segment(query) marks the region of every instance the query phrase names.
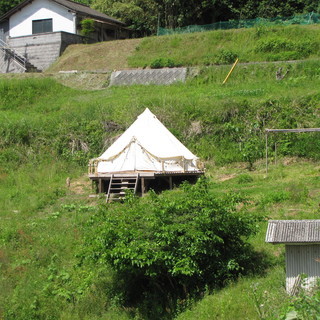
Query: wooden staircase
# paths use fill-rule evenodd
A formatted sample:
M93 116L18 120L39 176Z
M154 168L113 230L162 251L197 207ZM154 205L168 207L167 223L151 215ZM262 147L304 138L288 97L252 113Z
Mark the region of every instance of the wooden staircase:
M124 199L127 190L131 190L136 195L139 178L139 174L135 174L137 175L125 175L117 176L113 175L111 176L108 190L106 198L107 203L108 202L115 201L119 201L123 199Z

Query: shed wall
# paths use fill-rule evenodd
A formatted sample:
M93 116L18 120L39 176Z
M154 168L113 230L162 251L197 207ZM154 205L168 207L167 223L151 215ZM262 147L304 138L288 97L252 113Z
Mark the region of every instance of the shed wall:
M286 245L286 288L287 292L291 294L296 281L299 275L303 274L307 275L305 286L307 288L311 288L315 284L317 280L320 276L320 244L315 244L313 245Z
M32 35L32 20L49 19L51 18L53 22L53 32L58 31L62 31L71 33L75 33L74 21L74 17L72 13L67 10L66 8L55 3L47 0L34 0L33 2L26 6L20 11L17 12L10 17L10 30L9 37L18 37L28 35Z

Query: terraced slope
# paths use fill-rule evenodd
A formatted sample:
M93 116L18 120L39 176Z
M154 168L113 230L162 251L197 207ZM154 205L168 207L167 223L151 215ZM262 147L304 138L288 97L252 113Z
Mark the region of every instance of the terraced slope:
M154 67L193 66L219 64L231 64L238 55L241 62L249 62L312 59L317 58L320 46L320 25L300 26L295 25L284 27L259 27L250 29L222 30L197 33L124 40L85 45L73 45L69 47L58 61L47 72L56 72L62 70L98 70L108 71L116 69Z

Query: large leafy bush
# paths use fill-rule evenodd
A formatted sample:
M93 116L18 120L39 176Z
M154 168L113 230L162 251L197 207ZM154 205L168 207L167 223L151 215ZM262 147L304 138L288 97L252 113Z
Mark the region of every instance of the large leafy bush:
M256 218L248 213L244 213L236 209L238 203L243 200L237 195L229 195L224 199L218 200L211 195L206 181L202 179L194 185L184 184L181 190L158 195L151 193L143 199L129 198L126 203L102 206L91 222L91 229L83 255L84 259L96 265L109 265L115 270L117 282L121 284L123 302L127 304L146 303L145 297L158 303L162 301L167 306L168 301L174 301L182 297L185 299L193 293L202 291L206 287L215 287L223 285L227 281L250 271L255 263L251 248L245 240L256 231ZM148 305L148 309L151 313L153 308Z

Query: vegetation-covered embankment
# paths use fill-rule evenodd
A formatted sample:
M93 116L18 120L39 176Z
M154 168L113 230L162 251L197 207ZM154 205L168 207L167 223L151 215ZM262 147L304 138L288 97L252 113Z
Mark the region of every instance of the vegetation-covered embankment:
M320 44L319 31L320 25L310 25L312 26L262 27L257 27L249 29L229 30L222 30L198 33L165 36L115 41L86 45L71 45L59 59L47 72L56 72L62 70L109 70L129 68L144 68L149 67L153 68L187 66L232 64L238 56L241 62L253 62L310 59L317 58Z
M301 134L279 134L270 136L270 160L275 161L274 143L277 142L277 165L272 165L266 178L261 160L264 154L264 128L319 127L319 100L320 64L316 59L302 62L239 65L226 85L221 84L229 69L227 66L199 68L199 74L185 83L168 86L150 86L114 87L99 91L81 91L64 87L51 79L0 79L0 200L1 204L0 251L0 317L7 319L124 319L147 317L143 311L158 300L146 294L137 303L125 304L125 296L115 268L110 268L110 256L104 264L96 248L104 234L96 231L92 216L98 217L96 200L89 199L90 188L83 177L88 159L98 155L147 107L189 148L207 163L207 175L212 181L208 187L209 198L219 199L231 191L236 191L242 201L235 207L236 213L244 209L262 218L317 218L320 199L318 195L319 165L306 159L318 160L320 147L317 133ZM258 267L266 272L245 276L237 283L230 275L224 283L194 285L200 290L191 291L179 281L182 295L168 304L153 305L153 310L163 317L174 318L189 304L205 296L195 310L180 314L180 319L195 318L196 312L198 319L235 319L241 314L250 319L262 318L279 318L288 302L284 297L283 248L264 244L266 222L261 220L258 224L258 233L247 238L253 249L268 258ZM185 208L186 202L178 203L182 190L160 196L173 205L159 210L164 216L179 207ZM229 273L246 274L246 266L236 261L229 264ZM93 259L99 258L100 263L94 266L80 263L84 248L88 250L86 256ZM151 201L158 201L156 197L137 201L143 212L147 212ZM121 220L121 205L114 204L110 210ZM281 67L286 75L282 81L276 80L276 72ZM85 242L89 231L97 243ZM171 290L159 284L164 296ZM137 253L137 265L146 260ZM64 180L71 176L71 186L67 187ZM138 222L148 226L153 220ZM218 290L211 295L211 288Z

